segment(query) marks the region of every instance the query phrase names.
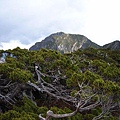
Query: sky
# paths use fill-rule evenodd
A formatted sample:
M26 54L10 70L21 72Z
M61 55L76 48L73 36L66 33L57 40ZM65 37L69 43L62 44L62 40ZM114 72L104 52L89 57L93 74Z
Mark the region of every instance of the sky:
M94 42L101 46L116 40L120 40L120 0L0 0L0 49L4 49L4 50L16 48L17 47L24 48L28 49L37 42L39 42L49 35L57 32L61 32L75 34L80 34L85 36Z

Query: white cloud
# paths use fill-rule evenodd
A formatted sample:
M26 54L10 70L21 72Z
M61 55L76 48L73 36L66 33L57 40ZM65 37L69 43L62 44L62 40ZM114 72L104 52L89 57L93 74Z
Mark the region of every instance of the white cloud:
M46 37L43 36L42 37L35 40L28 44L24 44L20 42L22 41L18 40L11 40L7 42L1 42L0 45L0 49L4 50L13 49L17 47L20 47L21 49L25 49L23 48L28 49L32 46L37 42L42 40Z
M5 45L9 48L11 48L12 47L6 45L8 43L13 43L12 41L18 40L14 43L14 47L16 45L20 45L24 47L26 47L31 44L36 42L36 40L41 40L43 39L38 39L43 36L46 37L51 34L57 32L62 31L67 33L71 33L82 34L98 44L101 45L111 42L117 39L120 39L120 33L119 35L120 27L120 13L119 15L120 7L119 8L120 1L118 0L66 0L0 0L0 44Z
M117 39L120 39L120 32L119 34L120 28L120 15L119 13L120 9L119 4L120 6L120 1L118 0L87 0L85 3L86 8L84 9L86 10L85 15L85 21L84 34L92 40L97 43L101 45L111 42Z
M24 48L29 48L30 45L26 45L22 44L19 40L12 40L8 42L2 42L1 45L0 49L6 50L9 49L13 49L17 47Z
M82 7L81 0L75 0L74 2L71 0L57 0L59 1L54 0L48 1L50 0L35 0L37 1L31 0L20 0L22 1L16 0L7 0L0 2L0 18L1 20L0 25L0 29L1 27L2 31L0 31L1 36L0 37L1 42L6 42L11 40L12 39L18 39L22 42L21 43L27 44L32 43L30 42L39 38L43 35L46 36L52 33L59 31L72 32L76 33L77 32L75 31L80 32L81 28L76 25L76 23L80 25L78 26L82 26L82 12L81 12L83 8Z

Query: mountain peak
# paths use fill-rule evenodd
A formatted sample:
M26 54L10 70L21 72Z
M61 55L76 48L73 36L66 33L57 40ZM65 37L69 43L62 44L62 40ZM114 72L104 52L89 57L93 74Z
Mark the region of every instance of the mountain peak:
M114 50L116 50L120 49L120 41L118 40L116 40L103 46L103 48Z
M76 34L67 34L63 32L59 32L52 34L40 42L38 42L29 49L32 50L38 50L42 48L51 49L56 50L63 53L70 53L79 49L84 49L88 47L90 47L99 48L100 46L94 43L86 37L82 35Z

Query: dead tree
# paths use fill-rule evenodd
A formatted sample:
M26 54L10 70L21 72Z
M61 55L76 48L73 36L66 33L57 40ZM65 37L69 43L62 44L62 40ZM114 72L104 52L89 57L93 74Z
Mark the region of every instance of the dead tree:
M55 86L52 84L48 83L43 80L43 77L45 77L45 74L41 73L37 68L39 67L35 67L35 70L38 77L38 81L35 83L37 84L31 83L29 80L28 85L29 85L33 87L38 90L38 91L47 93L50 96L54 97L54 98L63 100L71 104L76 108L74 112L66 114L55 114L51 111L49 110L46 115L46 118L43 118L40 113L40 116L39 114L40 119L50 120L48 119L51 117L56 118L60 118L69 117L74 115L78 112L82 112L83 111L92 109L99 105L100 105L101 102L99 96L97 96L97 100L93 102L91 102L93 97L95 97L97 93L92 93L92 91L90 90L88 90L89 94L90 94L92 95L88 95L88 93L84 93L84 97L81 96L81 93L85 91L82 89L86 86L82 83L81 85L78 81L79 90L80 89L75 95L75 97L70 96L70 92L66 93L68 94L65 93L66 91L62 89L66 87L61 85L60 87L56 86Z
M71 89L69 89L65 86L59 83L58 85L58 79L59 81L61 78L61 76L57 75L52 75L44 73L42 73L38 68L40 67L36 66L35 67L35 71L37 75L37 79L36 82L32 83L34 82L28 81L28 82L23 84L23 83L12 82L8 80L6 80L0 79L0 81L2 84L0 86L0 101L1 101L6 104L12 105L16 103L17 100L22 98L24 96L28 97L30 99L34 102L34 98L33 91L36 90L42 93L45 93L53 98L58 100L62 100L73 106L74 110L75 109L72 113L62 114L56 114L49 110L46 114L46 118L43 118L40 113L39 117L40 119L45 120L49 120L51 117L56 118L61 118L74 116L77 112L81 112L90 110L98 106L101 106L102 110L102 113L98 116L94 117L93 120L97 120L101 118L108 112L110 112L111 109L115 107L114 102L113 104L113 99L110 95L105 102L101 99L106 95L101 96L98 92L100 92L95 90L91 87L87 87L90 85L83 82L81 83L77 82L79 90L72 96L70 95L71 91ZM50 79L54 79L54 81L49 83L44 80L45 77L47 77ZM57 84L56 86L54 82L56 82L57 82ZM29 95L27 92L25 91L29 91ZM19 94L19 98L18 97ZM59 73L60 75L60 72Z
M77 112L82 112L88 110L90 110L98 106L102 106L102 113L99 115L93 118L93 120L97 120L103 117L106 113L110 112L111 109L115 107L114 104L112 106L113 100L113 98L109 96L108 97L106 101L103 101L101 97L102 96L98 94L98 92L90 88L84 89L89 85L82 82L81 85L78 81L78 85L79 89L73 98L70 94L70 91L66 93L65 88L66 90L65 86L60 85L56 86L53 85L55 84L45 82L43 78L47 75L42 73L37 69L39 67L35 67L35 70L38 77L38 82L37 80L36 84L29 82L28 83L29 85L34 87L35 88L39 91L43 92L43 91L49 95L50 96L54 97L54 98L63 100L71 104L75 107L75 111L71 112L73 113L63 114L54 114L53 111L51 111L49 110L46 115L46 119L45 117L44 120L48 120L51 118L49 117L57 118L61 118L74 116ZM40 116L39 114L40 119L44 119L43 118L40 113ZM95 98L97 99L93 101L93 98ZM47 77L49 77L48 74ZM84 95L84 96L81 95L85 94ZM103 96L104 98L104 95Z

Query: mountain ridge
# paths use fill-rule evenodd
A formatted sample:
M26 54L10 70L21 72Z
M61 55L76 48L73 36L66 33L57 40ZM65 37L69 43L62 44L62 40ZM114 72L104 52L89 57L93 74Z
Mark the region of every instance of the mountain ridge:
M109 48L114 50L115 49L120 49L120 41L117 40L117 44L116 42L109 43L102 46L99 45L93 42L85 36L84 35L76 34L67 34L63 32L56 32L58 33L54 33L50 35L40 42L36 42L34 45L29 48L29 50L38 50L42 48L50 49L58 51L62 53L70 53L79 49L84 49L89 47L96 48L101 48L105 49ZM115 47L112 47L113 46Z
M103 48L114 50L119 50L120 48L120 41L118 40L116 40L112 42L107 44L103 45Z

